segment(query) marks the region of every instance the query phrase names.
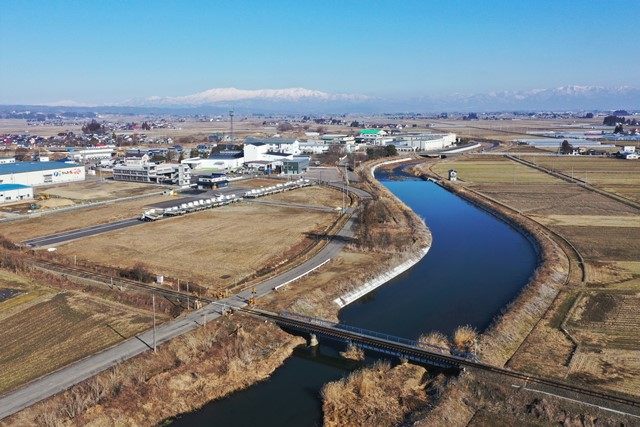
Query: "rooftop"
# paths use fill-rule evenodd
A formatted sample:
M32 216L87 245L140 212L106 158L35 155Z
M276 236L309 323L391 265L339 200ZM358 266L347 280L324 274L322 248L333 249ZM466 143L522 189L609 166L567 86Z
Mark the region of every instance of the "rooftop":
M30 172L53 170L58 169L79 167L79 165L74 163L67 163L59 161L49 161L47 162L18 162L14 163L0 164L0 175Z
M292 144L296 142L296 139L274 138L262 138L248 137L245 141L245 145L259 145L274 144L278 145L285 144Z
M0 192L21 189L30 188L30 186L21 184L0 184Z

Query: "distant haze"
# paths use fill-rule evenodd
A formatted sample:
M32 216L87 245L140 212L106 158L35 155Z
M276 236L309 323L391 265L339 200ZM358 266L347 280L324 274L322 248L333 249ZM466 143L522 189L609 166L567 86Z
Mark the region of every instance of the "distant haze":
M146 98L131 99L103 106L140 108L177 109L205 109L212 111L234 108L244 112L305 113L381 113L388 112L489 111L537 111L541 110L556 111L577 110L640 109L640 89L629 87L573 86L523 91L507 91L468 95L460 94L445 96L393 98L375 97L356 94L332 93L302 88L246 90L234 88L216 88L189 95L172 97L154 96ZM65 107L97 107L74 101L60 101L42 105Z

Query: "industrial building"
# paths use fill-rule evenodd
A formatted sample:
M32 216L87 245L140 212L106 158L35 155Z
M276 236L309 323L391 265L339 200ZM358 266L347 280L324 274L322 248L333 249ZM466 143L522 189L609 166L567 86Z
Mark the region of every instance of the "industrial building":
M213 153L212 152L208 158L199 158L201 157L186 159L180 163L187 165L192 169L209 169L221 171L229 171L236 170L242 167L244 160L244 155L242 150L223 150L222 151Z
M124 164L116 165L113 169L113 179L119 181L141 182L163 184L176 184L182 187L189 186L191 178L191 170L189 166L185 164L159 163L155 163L147 160L146 156L141 159L137 158L126 159Z
M50 148L50 151L55 152L60 152L65 154L70 158L79 163L83 163L93 161L97 161L111 159L115 153L116 149L115 145L102 145L104 146L86 147L66 147L62 149Z
M40 161L38 162L20 162L0 164L0 184L21 184L33 186L53 184L85 180L85 168L75 163L56 161Z
M16 184L0 184L0 203L15 202L15 201L28 200L33 199L33 189L30 185Z
M303 173L308 171L309 165L309 157L304 157L294 157L293 159L283 160L282 169L282 173L286 175L295 175Z
M455 133L420 133L418 134L406 134L395 137L391 143L395 145L398 151L432 151L444 149L456 143L457 137Z
M293 158L293 156L301 154L300 142L294 139L274 138L246 138L244 145L244 161L247 162L265 160L280 160L284 158Z

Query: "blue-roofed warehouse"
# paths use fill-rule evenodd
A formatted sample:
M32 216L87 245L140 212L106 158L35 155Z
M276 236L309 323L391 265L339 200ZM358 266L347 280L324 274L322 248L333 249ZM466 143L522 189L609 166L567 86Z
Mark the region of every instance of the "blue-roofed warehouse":
M0 203L11 202L16 201L33 199L33 189L31 186L20 184L0 184Z
M83 181L85 178L85 167L74 163L70 163L58 161L44 161L42 162L20 162L5 164L0 164L0 184L22 184L32 186L44 185L77 181Z

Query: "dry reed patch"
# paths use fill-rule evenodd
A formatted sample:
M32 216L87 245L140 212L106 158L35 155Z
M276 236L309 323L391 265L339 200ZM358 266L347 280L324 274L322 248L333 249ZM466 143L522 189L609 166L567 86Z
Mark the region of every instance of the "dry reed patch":
M339 381L326 384L322 389L324 426L360 425L393 426L400 424L408 414L426 406L428 402L425 379L426 375L426 369L415 365L405 364L392 368L388 362L377 362L373 365L356 371Z
M338 307L333 300L360 285L384 269L391 261L391 257L385 254L356 252L344 249L339 256L312 273L289 284L275 292L262 298L258 302L259 306L274 311L289 311L320 318L337 320ZM376 266L375 270L371 266Z
M210 401L219 398L264 379L288 357L294 347L302 342L301 338L292 337L273 325L237 315L218 320L160 346L156 354L146 353L127 361L43 402L28 408L6 420L7 425L33 426L40 425L154 425L178 414L195 410Z
M365 355L364 351L360 348L350 343L344 351L340 352L340 355L344 358L357 361L361 361L365 359Z
M164 220L76 241L60 246L58 250L62 255L73 257L92 263L121 268L130 268L138 262L143 262L153 273L195 282L211 289L219 289L233 284L263 269L279 265L296 257L303 248L315 241L306 234L324 233L336 218L336 214L320 212L301 212L296 209L258 205L246 203L196 213L173 219Z

